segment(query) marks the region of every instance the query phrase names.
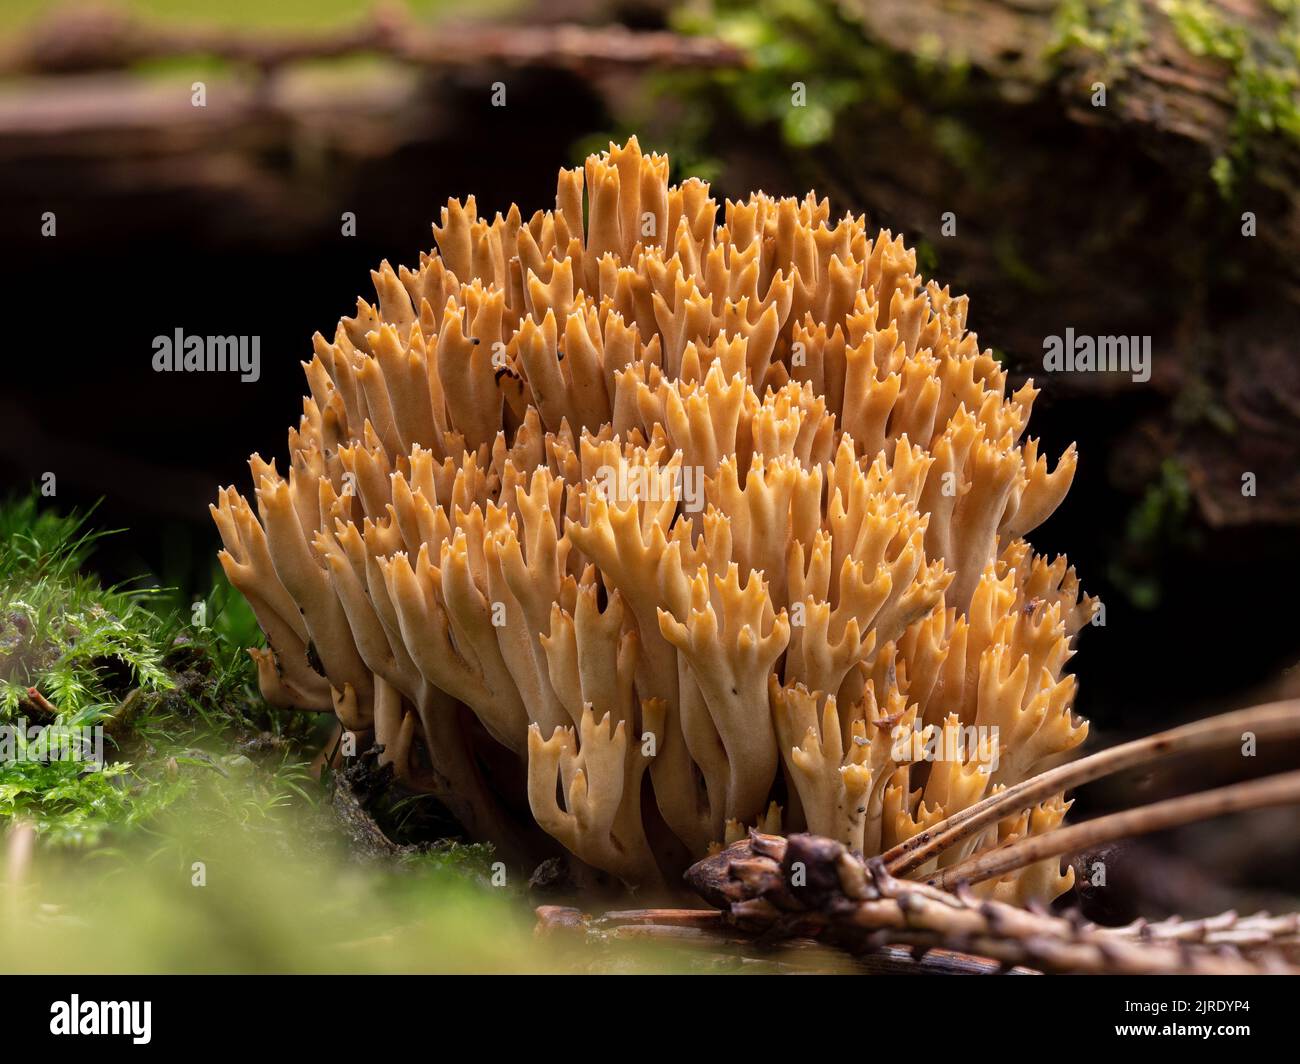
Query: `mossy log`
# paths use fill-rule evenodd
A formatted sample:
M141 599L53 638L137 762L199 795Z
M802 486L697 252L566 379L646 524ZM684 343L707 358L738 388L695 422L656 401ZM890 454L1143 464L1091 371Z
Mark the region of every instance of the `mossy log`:
M1078 336L1151 337L1152 379L1140 383L1121 373L1053 374L1044 401L1091 403L1108 432L1123 436L1125 460L1111 477L1134 490L1157 479L1160 462L1172 456L1183 468L1203 515L1212 525L1300 524L1300 371L1291 340L1300 326L1300 113L1294 15L1263 0L1231 0L1199 6L1148 0L844 0L837 8L885 73L866 98L836 111L833 135L812 148L771 151L771 141L720 119L708 146L722 162L724 184L784 192L812 184L839 208L866 209L875 221L923 242L941 270L972 296L972 327L997 344L1012 371L1044 381L1044 339L1073 328ZM810 101L830 74L815 64L806 73ZM1255 474L1255 494L1242 491L1245 474Z

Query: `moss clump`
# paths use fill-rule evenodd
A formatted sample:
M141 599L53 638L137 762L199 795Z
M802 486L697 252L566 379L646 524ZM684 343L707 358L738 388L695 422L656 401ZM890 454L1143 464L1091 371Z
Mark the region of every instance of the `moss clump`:
M1224 196L1231 195L1239 179L1247 172L1259 142L1275 135L1300 144L1300 0L1269 0L1275 19L1266 27L1253 26L1209 0L1160 0L1154 5L1169 24L1180 45L1192 56L1216 60L1225 65L1227 84L1235 99L1229 147L1213 161L1211 176ZM1075 48L1100 57L1102 77L1122 78L1149 42L1150 36L1143 0L1065 0L1059 11L1051 54L1059 56Z
M1053 40L1048 50L1049 57L1059 56L1073 49L1078 49L1104 57L1106 65L1104 73L1112 77L1123 75L1124 70L1138 55L1149 39L1143 0L1064 0L1056 15Z
M254 776L229 816L247 822L302 791L302 744L312 722L270 711L255 692L255 672L240 644L252 641L257 628L245 603L221 580L207 600L191 610L163 588L106 587L83 567L101 533L88 529L88 515L42 509L33 497L0 505L0 828L15 817L32 821L47 840L68 844L94 844L148 825L180 799L201 790L206 777Z
M1162 563L1162 556L1172 550L1182 553L1196 544L1197 534L1188 527L1194 502L1187 472L1176 458L1166 458L1157 475L1128 517L1123 552L1110 566L1108 576L1115 585L1121 588L1134 606L1142 610L1152 610L1159 606L1163 592L1162 585L1167 566Z
M660 87L675 96L696 97L711 90L721 90L723 102L749 126L776 125L785 143L796 150L812 148L830 141L840 116L867 103L897 110L922 88L930 98L950 95L963 89L970 69L964 60L945 54L937 37L922 37L913 56L903 57L866 39L859 24L837 5L807 0L759 0L755 3L720 0L714 3L681 5L670 14L670 23L678 32L716 37L742 50L749 61L741 68L667 76ZM702 172L688 153L669 143L691 172ZM803 93L796 97L796 85L803 85Z
M1236 99L1231 147L1215 161L1211 174L1223 193L1229 195L1251 161L1252 152L1260 139L1277 135L1300 145L1300 4L1293 0L1271 0L1279 21L1265 32L1252 28L1206 0L1161 0L1160 7L1172 23L1180 43L1190 54L1221 60L1230 68L1229 86Z
M96 713L134 686L155 693L171 686L162 662L164 651L159 620L143 604L149 593L99 587L98 582L79 571L99 534L86 530L83 517L38 511L34 498L0 508L0 713L11 716L29 701L29 688L34 687L76 723L91 721Z

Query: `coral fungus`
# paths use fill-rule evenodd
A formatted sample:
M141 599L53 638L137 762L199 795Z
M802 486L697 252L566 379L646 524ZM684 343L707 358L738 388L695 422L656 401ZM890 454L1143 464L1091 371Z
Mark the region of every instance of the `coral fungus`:
M718 209L703 181L668 185L668 160L629 141L560 174L554 211L480 218L474 199L449 202L418 267L372 273L379 298L315 341L302 420L289 434L289 470L252 456L256 508L230 488L214 507L226 573L257 611L269 648L256 653L263 691L274 704L335 712L344 728L376 742L405 785L438 792L473 835L517 853L538 853L536 824L591 869L650 887L748 828L821 833L867 856L895 845L1076 747L1087 731L1071 712L1075 680L1062 670L1092 607L1065 561L1037 557L1023 538L1061 503L1076 466L1072 447L1051 470L1025 429L1036 392L1031 383L1008 395L1005 373L967 328L967 300L917 275L915 254L888 232L871 235L862 216L832 221L827 201L754 195ZM992 842L1057 826L1069 805L1060 796L937 858L947 865ZM983 887L1008 900L1055 897L1072 881L1050 860Z

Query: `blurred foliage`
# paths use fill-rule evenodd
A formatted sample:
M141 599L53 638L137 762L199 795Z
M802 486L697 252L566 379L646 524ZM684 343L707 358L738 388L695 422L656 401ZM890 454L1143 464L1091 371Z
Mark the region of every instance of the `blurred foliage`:
M689 0L670 12L670 27L682 33L717 37L741 49L749 57L746 66L705 72L683 72L660 76L657 88L661 94L699 98L719 95L718 103L752 127L775 124L784 142L794 149L810 149L831 140L840 116L868 102L889 108L903 105L917 84L923 82L927 96L942 97L961 93L968 71L965 65L941 56L936 42L918 41L918 54L902 62L891 52L866 40L860 26L836 5L815 0ZM685 159L694 173L700 146L706 144L711 107L692 108L686 140L693 140L697 151L687 150Z
M1149 39L1143 0L1062 0L1056 15L1055 36L1048 55L1059 55L1074 47L1094 53L1105 62L1104 70L1108 75L1122 74L1124 65L1135 60Z
M1167 458L1162 464L1157 479L1146 488L1142 498L1130 514L1126 525L1124 546L1121 555L1111 562L1107 576L1113 585L1122 589L1135 607L1145 610L1155 610L1161 603L1163 583L1171 566L1161 563L1166 554L1174 562L1185 556L1197 535L1191 524L1194 503L1192 491L1186 472L1176 458Z
M309 806L278 806L249 819L248 775L209 773L204 785L173 805L153 826L118 845L87 852L40 848L28 867L17 868L11 855L4 877L13 885L0 910L0 970L14 972L485 972L541 971L555 967L561 957L534 944L531 933L533 918L516 885L491 886L489 848L445 845L386 864L361 864L350 859L327 816Z
M123 10L143 18L251 29L316 29L334 27L358 21L375 10L373 0L278 0L274 4L261 0L224 0L217 4L203 0L97 0L95 6ZM462 0L400 0L400 4L413 15L421 17L469 17L486 18L505 14L518 8L523 0L481 0L471 5ZM53 3L49 0L6 0L0 7L0 33L21 29L53 9L78 6L70 2Z

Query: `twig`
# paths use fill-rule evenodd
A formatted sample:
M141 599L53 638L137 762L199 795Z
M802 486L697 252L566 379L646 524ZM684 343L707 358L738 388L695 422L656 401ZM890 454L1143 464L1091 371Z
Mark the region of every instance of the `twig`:
M428 65L462 65L489 60L515 66L536 65L581 68L593 65L608 66L669 68L676 67L701 68L741 66L744 61L741 51L715 38L687 37L668 31L634 31L618 25L595 28L576 25L538 26L480 25L447 30L422 28L406 33L393 52L402 60Z
M726 913L710 909L648 909L628 911L612 911L595 918L575 908L549 905L537 907L536 935L565 937L601 946L648 942L691 950L697 968L704 963L716 968L746 968L777 972L917 974L993 974L1008 970L1000 962L949 949L934 949L919 953L906 946L880 948L870 954L850 958L832 951L831 945L806 938L785 938L766 943L734 926ZM1011 970L1016 974L1029 975L1042 973L1019 965Z
M58 708L53 704L34 686L28 686L25 700L21 704L23 708L30 708L40 714L51 719L57 718L59 714Z
M1259 739L1284 739L1300 737L1300 700L1288 700L1237 711L1202 720L1102 751L1040 774L970 806L884 853L881 858L892 875L903 875L1009 815L1013 815L1053 795L1125 769L1148 764L1172 756L1208 750L1241 740L1243 732L1251 732Z
M1095 927L1099 933L1115 937L1185 943L1207 946L1230 945L1249 955L1264 950L1279 950L1293 960L1300 960L1300 912L1275 916L1268 913L1257 913L1243 918L1232 910L1210 917L1188 920L1176 916L1159 922L1150 922L1140 919L1130 924L1113 928Z
M919 950L940 948L971 952L1010 965L1025 965L1046 971L1085 974L1225 974L1300 973L1276 951L1262 951L1248 957L1232 943L1211 948L1205 943L1102 930L1065 917L1021 909L999 901L977 898L965 887L955 894L922 883L894 878L878 858L866 863L833 839L797 834L786 839L751 832L750 838L691 867L686 878L702 896L725 909L735 927L770 941L791 936L813 938L860 954L903 943Z
M1047 858L1073 854L1091 847L1235 812L1300 802L1300 771L1175 798L1028 837L984 852L935 873L926 880L932 887L949 888L963 882L972 884L995 878Z
M141 688L133 688L119 704L100 721L105 734L111 737L118 737L123 735L131 728L145 704L145 696Z

